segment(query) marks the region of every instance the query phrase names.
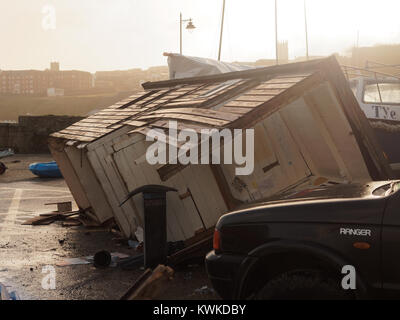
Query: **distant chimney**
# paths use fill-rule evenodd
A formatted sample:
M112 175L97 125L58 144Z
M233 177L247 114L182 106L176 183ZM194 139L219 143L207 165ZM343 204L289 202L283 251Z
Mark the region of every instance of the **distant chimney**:
M53 71L60 71L59 62L51 62L50 65L50 70Z
M279 63L285 64L283 63L288 63L289 59L289 52L288 41L283 41L278 43L278 53Z

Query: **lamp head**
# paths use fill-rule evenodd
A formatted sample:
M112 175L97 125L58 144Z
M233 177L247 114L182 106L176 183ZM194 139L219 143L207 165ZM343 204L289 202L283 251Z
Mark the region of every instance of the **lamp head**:
M192 20L193 19L190 19L186 27L186 28L189 32L193 32L196 28L193 23Z

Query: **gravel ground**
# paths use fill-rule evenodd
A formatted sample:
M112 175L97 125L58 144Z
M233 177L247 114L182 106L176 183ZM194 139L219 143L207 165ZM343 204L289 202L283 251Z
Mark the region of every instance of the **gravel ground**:
M119 299L141 274L144 270L125 271L119 268L96 269L91 265L80 265L60 267L55 265L66 258L73 258L91 255L103 249L113 252L120 252L132 256L138 254L135 250L129 248L126 241L119 241L114 233L104 229L88 229L81 226L66 228L57 222L47 226L23 226L22 222L41 213L49 212L57 208L53 206L45 206L46 202L73 201L72 197L63 179L40 179L31 174L27 168L30 163L49 161L53 159L48 155L16 155L2 160L8 168L5 174L0 176L0 282L9 287L10 290L16 290L22 299ZM210 290L211 286L205 272L204 266L201 262L197 265L185 266L176 271L174 278L161 299L217 299L216 293ZM43 289L42 282L47 273L42 273L46 266L54 267L56 278L56 289L52 290Z

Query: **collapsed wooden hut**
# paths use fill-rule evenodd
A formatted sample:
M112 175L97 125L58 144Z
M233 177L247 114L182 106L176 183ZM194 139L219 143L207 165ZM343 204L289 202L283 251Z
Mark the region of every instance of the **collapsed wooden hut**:
M170 186L179 191L167 193L167 232L169 241L188 240L212 228L221 215L246 203L258 201L291 189L299 189L329 183L365 182L371 180L384 180L392 177L391 170L335 58L331 57L319 60L201 77L144 83L144 90L81 121L59 132L52 134L49 140L50 149L61 170L78 206L100 224L114 217L125 237L132 237L138 228L143 226L143 203L141 195L134 196L123 206L119 205L129 192L140 186L152 184ZM168 129L169 120L177 120L179 129L190 128L199 132L203 128L232 129L255 128L254 172L247 176L235 176L235 164L195 165L165 164L151 165L144 160L146 151L152 142L146 141L146 133L151 129Z

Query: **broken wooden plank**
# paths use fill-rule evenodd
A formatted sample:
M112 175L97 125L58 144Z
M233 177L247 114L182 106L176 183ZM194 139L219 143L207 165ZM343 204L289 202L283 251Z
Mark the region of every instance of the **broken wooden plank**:
M304 75L306 76L292 77L277 77L267 81L267 83L272 84L282 84L297 83L300 81L305 80L303 79L310 75Z
M167 286L171 279L174 273L173 269L167 266L160 265L155 268L153 272L149 269L147 269L128 291L122 296L120 300L148 300L157 299L167 288Z
M113 120L121 120L126 119L126 116L109 115L99 115L95 114L95 115L89 117L89 119L96 119Z
M144 284L144 283L152 274L152 270L149 268L142 273L132 286L132 287L128 289L128 291L119 299L122 300L133 300L129 298Z
M77 218L67 218L66 220L62 222L62 226L65 227L71 227L78 226L82 225L82 222Z
M99 127L93 128L85 126L82 127L78 124L74 125L73 125L64 130L69 132L74 131L79 131L97 133L107 133L111 131L108 129Z
M203 130L208 130L213 128L213 126L202 124L195 124L187 122L181 121L177 123L177 130L179 131L187 129L192 129L199 133ZM169 121L165 120L159 120L151 123L151 127L155 128L168 129L169 127Z
M54 222L58 219L58 214L53 214L55 215L45 216L37 216L33 218L29 219L22 223L22 225L48 225Z
M41 214L38 216L29 219L22 223L22 225L47 225L52 223L58 220L64 220L66 219L74 216L80 214L80 211L68 211L66 212L53 212Z
M234 100L229 102L225 105L223 106L228 107L235 107L250 108L254 108L264 103L265 102L254 102L256 101L250 102L238 101Z
M57 205L57 209L59 213L72 212L72 202L70 201L66 201L68 202L64 202L48 203L44 204L47 205Z
M259 95L253 95L245 94L235 99L235 101L257 102L265 102L271 99L274 96L268 95L261 96Z
M152 91L146 92L144 91L137 94L130 96L128 102L126 102L119 107L119 109L123 109L128 107L132 105L140 102L158 92L159 91Z
M97 138L103 135L101 132L97 133L93 132L88 132L76 130L68 129L66 129L59 132L60 134L73 135L80 137L86 137ZM109 132L111 131L110 129Z
M91 142L95 140L95 138L93 137L87 137L80 135L76 135L69 133L67 134L58 132L56 133L51 134L51 136L57 138L61 138L71 140L73 140L85 142Z
M85 215L80 215L78 219L86 228L90 228L99 227L110 224L111 222L112 221L107 221L102 224L92 219ZM113 219L114 218L110 219L113 220Z
M137 119L141 120L154 119L161 118L165 118L173 120L185 120L199 123L203 123L208 124L214 126L221 127L229 123L229 121L222 120L209 118L198 116L182 114L156 114L154 115L150 115L142 116Z
M246 113L250 111L251 109L252 108L248 108L234 107L225 106L219 109L219 111L234 113L241 115Z
M87 118L82 120L78 123L85 123L92 124L90 123L105 124L113 124L119 122L115 120L105 119L97 119Z
M255 90L251 90L244 93L243 96L251 95L252 96L260 96L264 97L271 96L275 96L276 94L276 92L271 92L266 90L254 89Z
M216 119L228 121L232 121L237 120L238 116L223 112L209 109L193 108L184 108L168 109L164 109L164 108L151 113L154 114L183 114L200 116L207 117L214 119Z
M213 238L213 234L207 234L203 239L187 247L168 257L168 265L176 266L190 260L197 258L204 258L207 253L212 249Z
M104 123L90 122L91 123L85 122L80 122L76 124L76 125L80 127L82 130L87 127L88 128L104 128L106 124L107 125L109 125ZM113 121L112 124L114 123Z
M257 89L264 89L270 90L268 89L281 90L285 90L292 87L292 86L298 84L296 83L286 83L288 84L280 83L275 83L263 82L265 83L261 83L258 87L257 85Z
M143 121L133 120L129 120L122 123L124 124L137 127L141 127L147 125L147 122Z
M113 115L117 116L121 116L128 117L134 115L140 111L139 107L138 109L129 109L128 111L122 112L114 111L110 110L97 112L96 115L107 116Z
M255 88L250 92L246 92L253 95L257 95L257 91L260 94L272 96L275 96L280 94L286 91L284 90L286 89L271 89L259 88Z

